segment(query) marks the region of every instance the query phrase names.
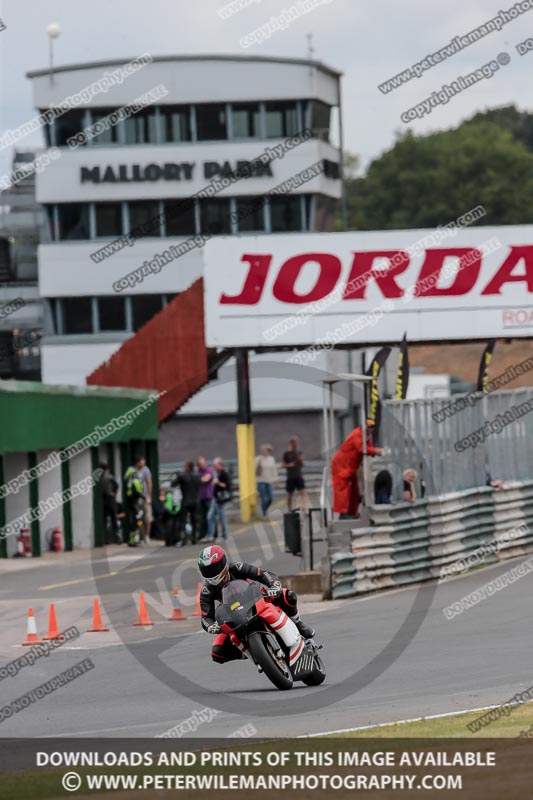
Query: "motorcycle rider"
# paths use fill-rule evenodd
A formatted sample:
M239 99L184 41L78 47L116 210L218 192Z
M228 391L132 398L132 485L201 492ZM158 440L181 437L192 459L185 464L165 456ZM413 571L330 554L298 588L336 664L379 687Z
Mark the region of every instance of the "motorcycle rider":
M199 570L205 581L200 593L201 623L205 631L216 636L212 650L212 657L215 663L224 663L231 660L241 659L243 655L239 649L233 645L226 633L221 633L219 626L215 619L215 601L221 602L223 589L232 579L254 580L268 587L272 591L277 589L277 594L272 601L274 605L280 607L295 624L300 634L306 639L312 638L316 632L301 620L297 606L297 596L293 591L283 588L279 579L274 573L244 562L231 562L223 549L217 545L206 547L200 552L198 564Z

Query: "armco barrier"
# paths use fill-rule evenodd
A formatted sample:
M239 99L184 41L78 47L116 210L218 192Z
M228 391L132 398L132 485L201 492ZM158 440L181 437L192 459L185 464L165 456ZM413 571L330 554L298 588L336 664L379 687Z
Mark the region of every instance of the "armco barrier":
M371 527L346 529L346 522L330 524L328 557L322 563L324 595L335 599L420 582L466 571L469 557L471 566L478 563L487 564L533 551L533 481L523 482L507 482L502 490L485 487L429 497L414 504L401 503L395 506L373 506L368 511L373 523Z

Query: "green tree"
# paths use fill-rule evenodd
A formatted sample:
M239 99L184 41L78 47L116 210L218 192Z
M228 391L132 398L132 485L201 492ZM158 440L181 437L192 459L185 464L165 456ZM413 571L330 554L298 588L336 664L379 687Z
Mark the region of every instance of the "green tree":
M464 122L456 129L417 137L410 131L399 135L393 148L371 163L365 177L347 179L347 202L349 227L353 229L396 229L433 227L446 224L472 208L482 205L487 213L478 223L485 225L531 223L533 215L533 152L526 147L527 127L516 115L516 109L496 109L501 120L487 121L481 118ZM519 139L515 132L520 125L522 133Z

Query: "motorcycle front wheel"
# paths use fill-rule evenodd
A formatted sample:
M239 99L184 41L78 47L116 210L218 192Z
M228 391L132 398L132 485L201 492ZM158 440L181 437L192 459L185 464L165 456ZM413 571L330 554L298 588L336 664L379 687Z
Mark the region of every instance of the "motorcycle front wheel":
M285 659L277 655L269 639L272 634L266 634L262 632L256 632L251 635L248 641L248 648L255 662L262 668L264 673L275 686L281 690L287 690L292 688L293 684L293 678Z

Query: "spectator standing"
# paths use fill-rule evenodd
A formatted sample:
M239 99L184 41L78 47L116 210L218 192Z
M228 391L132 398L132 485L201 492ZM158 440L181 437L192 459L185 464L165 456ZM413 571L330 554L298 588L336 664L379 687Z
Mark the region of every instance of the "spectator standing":
M124 477L124 486L126 521L126 525L128 537L128 544L135 547L138 543L137 513L145 509L145 500L143 484L140 472L144 463L144 459L140 456L136 456L133 465L126 470Z
M275 460L272 453L273 449L271 444L263 444L260 449L260 454L256 458L255 467L258 491L259 491L262 514L264 518L268 518L268 511L273 501L273 485L278 479L278 475Z
M214 515L215 511L214 502L214 473L213 468L207 466L205 457L198 457L197 462L198 471L201 486L199 492L200 529L201 541L214 541Z
M415 470L411 468L407 468L402 474L403 482L403 500L406 502L415 502L417 495L415 484L417 474Z
M361 499L357 476L357 472L362 463L364 453L363 438L363 432L361 427L357 427L348 435L332 458L331 465L331 471L333 495L333 512L339 513L340 518L358 518ZM373 420L368 419L366 423L367 427L367 436L366 451L369 456L382 456L382 449L372 446L372 432L375 425Z
M100 466L103 472L100 480L100 487L102 496L102 500L104 521L104 528L106 540L106 544L113 543L121 544L122 540L119 534L117 514L117 505L116 496L119 486L107 463L101 463ZM112 533L112 541L109 541L109 533Z
M159 491L159 496L153 500L153 520L151 534L153 539L161 540L165 538L166 514L165 502L166 496L166 489L164 484Z
M182 495L179 523L179 532L181 540L184 544L188 538L192 544L196 544L197 538L198 519L199 509L199 494L201 485L200 476L195 470L193 461L190 461L185 464L183 472L177 473L171 484L172 487L179 487L181 491ZM188 531L188 526L190 526L190 534Z
M213 534L216 539L217 533L217 525L219 519L220 521L221 533L224 540L228 538L225 514L225 505L232 499L231 488L231 482L229 474L225 469L221 458L218 457L213 460L213 464L215 472L214 483L214 511Z
M302 451L298 449L299 445L297 436L292 436L289 441L289 450L285 451L282 462L282 467L287 470L286 479L287 502L289 513L292 509L292 499L295 491L300 491L300 504L303 509L306 505L306 501L305 484L303 476L303 467L304 463Z
M165 511L165 546L182 546L184 540L180 535L180 530L181 506L176 501L173 490L168 486L165 491L164 505Z
M150 539L151 529L151 525L153 520L152 501L152 494L153 484L152 475L144 457L141 458L142 464L139 472L143 486L143 492L145 500L145 541L148 543Z

